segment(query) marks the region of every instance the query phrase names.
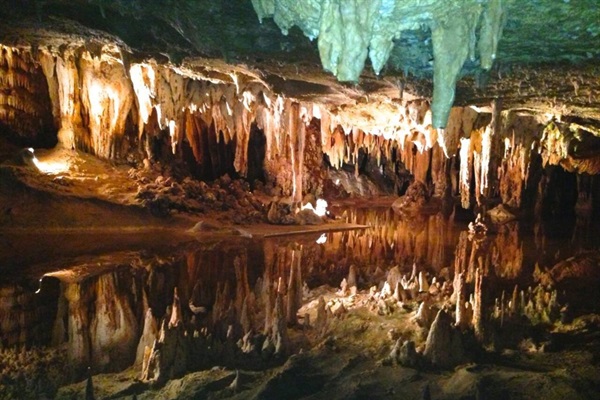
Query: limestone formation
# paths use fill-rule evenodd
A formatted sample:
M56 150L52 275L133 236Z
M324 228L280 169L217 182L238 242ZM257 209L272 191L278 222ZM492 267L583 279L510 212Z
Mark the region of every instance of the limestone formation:
M465 361L465 353L460 332L453 328L452 317L444 310L440 310L437 315L429 331L427 338L424 356L433 366L441 368L452 368Z
M152 309L148 308L146 312L142 334L139 341L136 354L135 365L141 365L144 360L144 356L147 348L151 348L153 344L158 337L158 326L155 318L152 313Z

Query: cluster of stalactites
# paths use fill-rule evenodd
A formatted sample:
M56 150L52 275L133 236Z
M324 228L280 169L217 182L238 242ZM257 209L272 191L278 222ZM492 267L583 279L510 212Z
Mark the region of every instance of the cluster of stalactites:
M502 0L447 2L433 2L384 0L362 1L328 0L315 0L300 2L292 0L251 0L260 20L271 16L285 35L293 25L299 26L311 40L318 37L318 47L324 69L332 73L341 81L358 81L368 56L377 75L386 64L394 45L394 40L399 39L403 31L414 30L426 25L431 30L434 60L433 125L438 128L445 127L454 98L455 86L463 65L468 58L479 63L482 68L489 70L496 55L496 50L503 28L505 10Z
M342 114L331 114L325 111L321 111L321 135L323 152L329 156L330 164L338 169L345 163L355 164L358 157L359 150L363 149L368 154L376 158L378 165L382 163L382 156L390 160L393 149L400 148L404 154L403 160L409 158L414 144L421 154L434 146L438 138L436 130L432 128L429 104L425 101L413 101L402 105L380 104L380 108L387 109L386 115L393 115L393 119L388 119L385 124L379 126L358 124L348 125L353 117Z
M136 126L140 142L145 143L160 131L166 131L173 154L180 152L185 138L199 164L202 157L201 130L211 128L216 140L235 141L234 169L241 175L246 176L248 147L252 124L263 130L266 140L266 162L283 158L289 161L294 198L301 199L304 152L307 125L315 118L320 120L322 151L328 155L332 166L339 168L344 163L356 163L360 149L381 162L383 157L389 160L395 152L411 172L425 177L429 163L427 157L415 157L413 147L421 155L439 142L445 153L455 154L459 136L471 132L475 112L454 111L443 137L432 126L432 116L428 101L417 100L409 102L380 104L382 123L360 119L343 111L330 112L324 105L297 102L272 93L262 82L244 80L232 73L232 82L215 83L185 76L172 67L151 62L126 65L119 56L109 52L93 55L85 50L66 49L60 55L42 46L34 57L28 50L19 50L19 57L14 56L16 49L4 48L6 63L21 65L22 71L28 71L37 63L41 79L46 80L52 115L59 133L59 144L67 148L80 148L104 158L114 159L123 156L126 150L121 148L124 137ZM27 87L29 82L18 74L8 73L5 78L11 88Z
M30 139L51 127L53 120L48 116L50 107L45 90L45 80L41 69L34 63L30 53L17 48L0 45L0 121L12 131L22 137Z
M588 174L592 175L600 173L600 157L593 151L588 149L593 147L586 144L586 142L593 143L600 135L600 131L591 127L586 127L573 123L569 124L556 121L550 121L545 127L542 134L540 151L544 166L549 165L559 165L569 172L575 172L579 174Z

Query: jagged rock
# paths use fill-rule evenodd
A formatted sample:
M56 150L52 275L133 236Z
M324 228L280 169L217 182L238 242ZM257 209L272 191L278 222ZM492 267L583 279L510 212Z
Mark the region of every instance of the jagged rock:
M381 298L377 303L377 313L380 315L391 315L392 313L392 309L390 305L385 301Z
M417 367L421 363L421 359L419 354L416 350L415 343L409 340L404 341L400 338L396 340L395 344L392 349L389 356L389 361L395 364L399 364L403 366L413 368Z
M477 214L476 218L474 222L470 222L468 226L469 234L471 236L483 236L487 234L488 230L488 228L485 223L481 214Z
M336 301L331 305L330 310L334 317L340 317L347 312L347 311L342 301Z
M465 361L465 353L460 332L453 328L452 319L445 310L440 310L431 326L426 342L424 356L433 366L441 368L452 368Z
M467 328L469 320L467 319L467 315L465 307L465 281L464 274L460 273L458 278L457 283L456 291L453 296L456 301L456 323L455 321L456 326L462 329Z
M169 323L169 328L173 328L179 326L182 322L182 311L177 289L175 286L174 291L173 302L171 311L171 315Z
M489 217L492 223L499 225L515 220L516 216L508 210L504 204L501 204L490 210L486 212Z
M296 224L301 225L319 225L324 223L323 218L316 214L313 210L309 209L304 209L295 213L294 217Z
M379 295L380 298L383 299L387 298L393 295L392 287L391 287L389 282L386 281L384 284L382 289Z
M186 372L192 347L183 327L183 321L181 318L181 308L176 288L175 288L171 315L168 323L167 320L168 315L163 319L159 333L158 338L154 343L151 349L147 348L142 367L142 371L141 380L161 384L168 380L182 376Z
M294 216L291 211L291 206L282 202L278 201L274 201L269 205L269 209L267 215L267 221L272 224L291 225L297 222Z
M399 197L392 205L392 208L397 212L412 211L419 210L427 204L430 198L429 192L426 185L419 180L415 180L408 188L404 196Z

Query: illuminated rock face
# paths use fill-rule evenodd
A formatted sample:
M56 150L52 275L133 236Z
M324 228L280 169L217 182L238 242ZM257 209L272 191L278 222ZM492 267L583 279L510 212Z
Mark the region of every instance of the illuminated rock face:
M559 165L571 172L595 174L600 170L596 146L598 128L533 112L527 115L511 110L502 111L497 101L485 109L474 107L452 107L444 129L435 129L436 103L417 98L386 99L379 97L346 108L323 101L298 99L279 92L253 70L224 64L213 65L209 61L185 68L151 61L129 62L115 43L108 41L99 46L90 46L77 42L58 47L36 43L35 52L32 46L3 46L0 61L7 71L0 83L9 102L0 107L0 120L13 131L12 137L43 144L57 137L60 147L81 149L103 158L122 161L141 160L185 161L198 178L210 180L227 173L254 179L261 178L298 203L306 193L321 195L327 175L323 165L323 154L331 167L355 166L355 177L363 173L358 166L366 157L389 177L402 167L417 180L426 182L434 195L460 194L462 207L484 204L484 199L500 195L504 204L521 208L523 196L538 185L540 169L547 165Z
M12 47L0 46L0 124L9 137L24 144L34 143L36 138L46 146L54 145L56 132L52 117L53 113L52 106L44 76L45 71L37 65L29 51L21 51Z

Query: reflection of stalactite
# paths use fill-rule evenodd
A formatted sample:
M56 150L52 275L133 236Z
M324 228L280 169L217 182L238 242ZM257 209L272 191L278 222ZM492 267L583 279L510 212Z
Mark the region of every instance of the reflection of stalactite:
M482 286L483 278L482 271L478 268L475 272L475 279L473 301L472 310L473 308L473 316L472 323L476 337L481 341L483 340L483 315L482 292Z
M52 145L52 137L56 130L52 116L53 110L50 102L49 88L44 77L45 69L40 67L30 52L10 47L0 45L0 121L11 136L19 141L39 145Z
M95 313L90 324L91 353L93 364L99 369L110 365L113 369L129 365L137 337L137 321L129 303L127 295L120 292L117 277L113 274L103 274L98 279L96 285Z
M298 250L292 250L292 257L288 287L287 298L287 323L294 326L297 322L297 313L302 304L302 274L301 269L302 253L302 249Z
M64 289L64 295L67 300L69 309L68 316L68 352L69 360L76 366L88 365L90 358L89 323L88 312L88 290L78 283L68 283Z
M499 231L497 235L494 239L494 243L492 247L492 256L496 275L506 279L514 279L520 275L523 267L523 251L522 242L519 237L519 223L509 223L499 227Z
M468 232L462 231L459 238L458 244L456 247L456 251L454 263L454 278L453 285L454 293L458 293L458 290L460 286L460 276L464 271L466 274L467 260L467 250L469 241L468 238Z

